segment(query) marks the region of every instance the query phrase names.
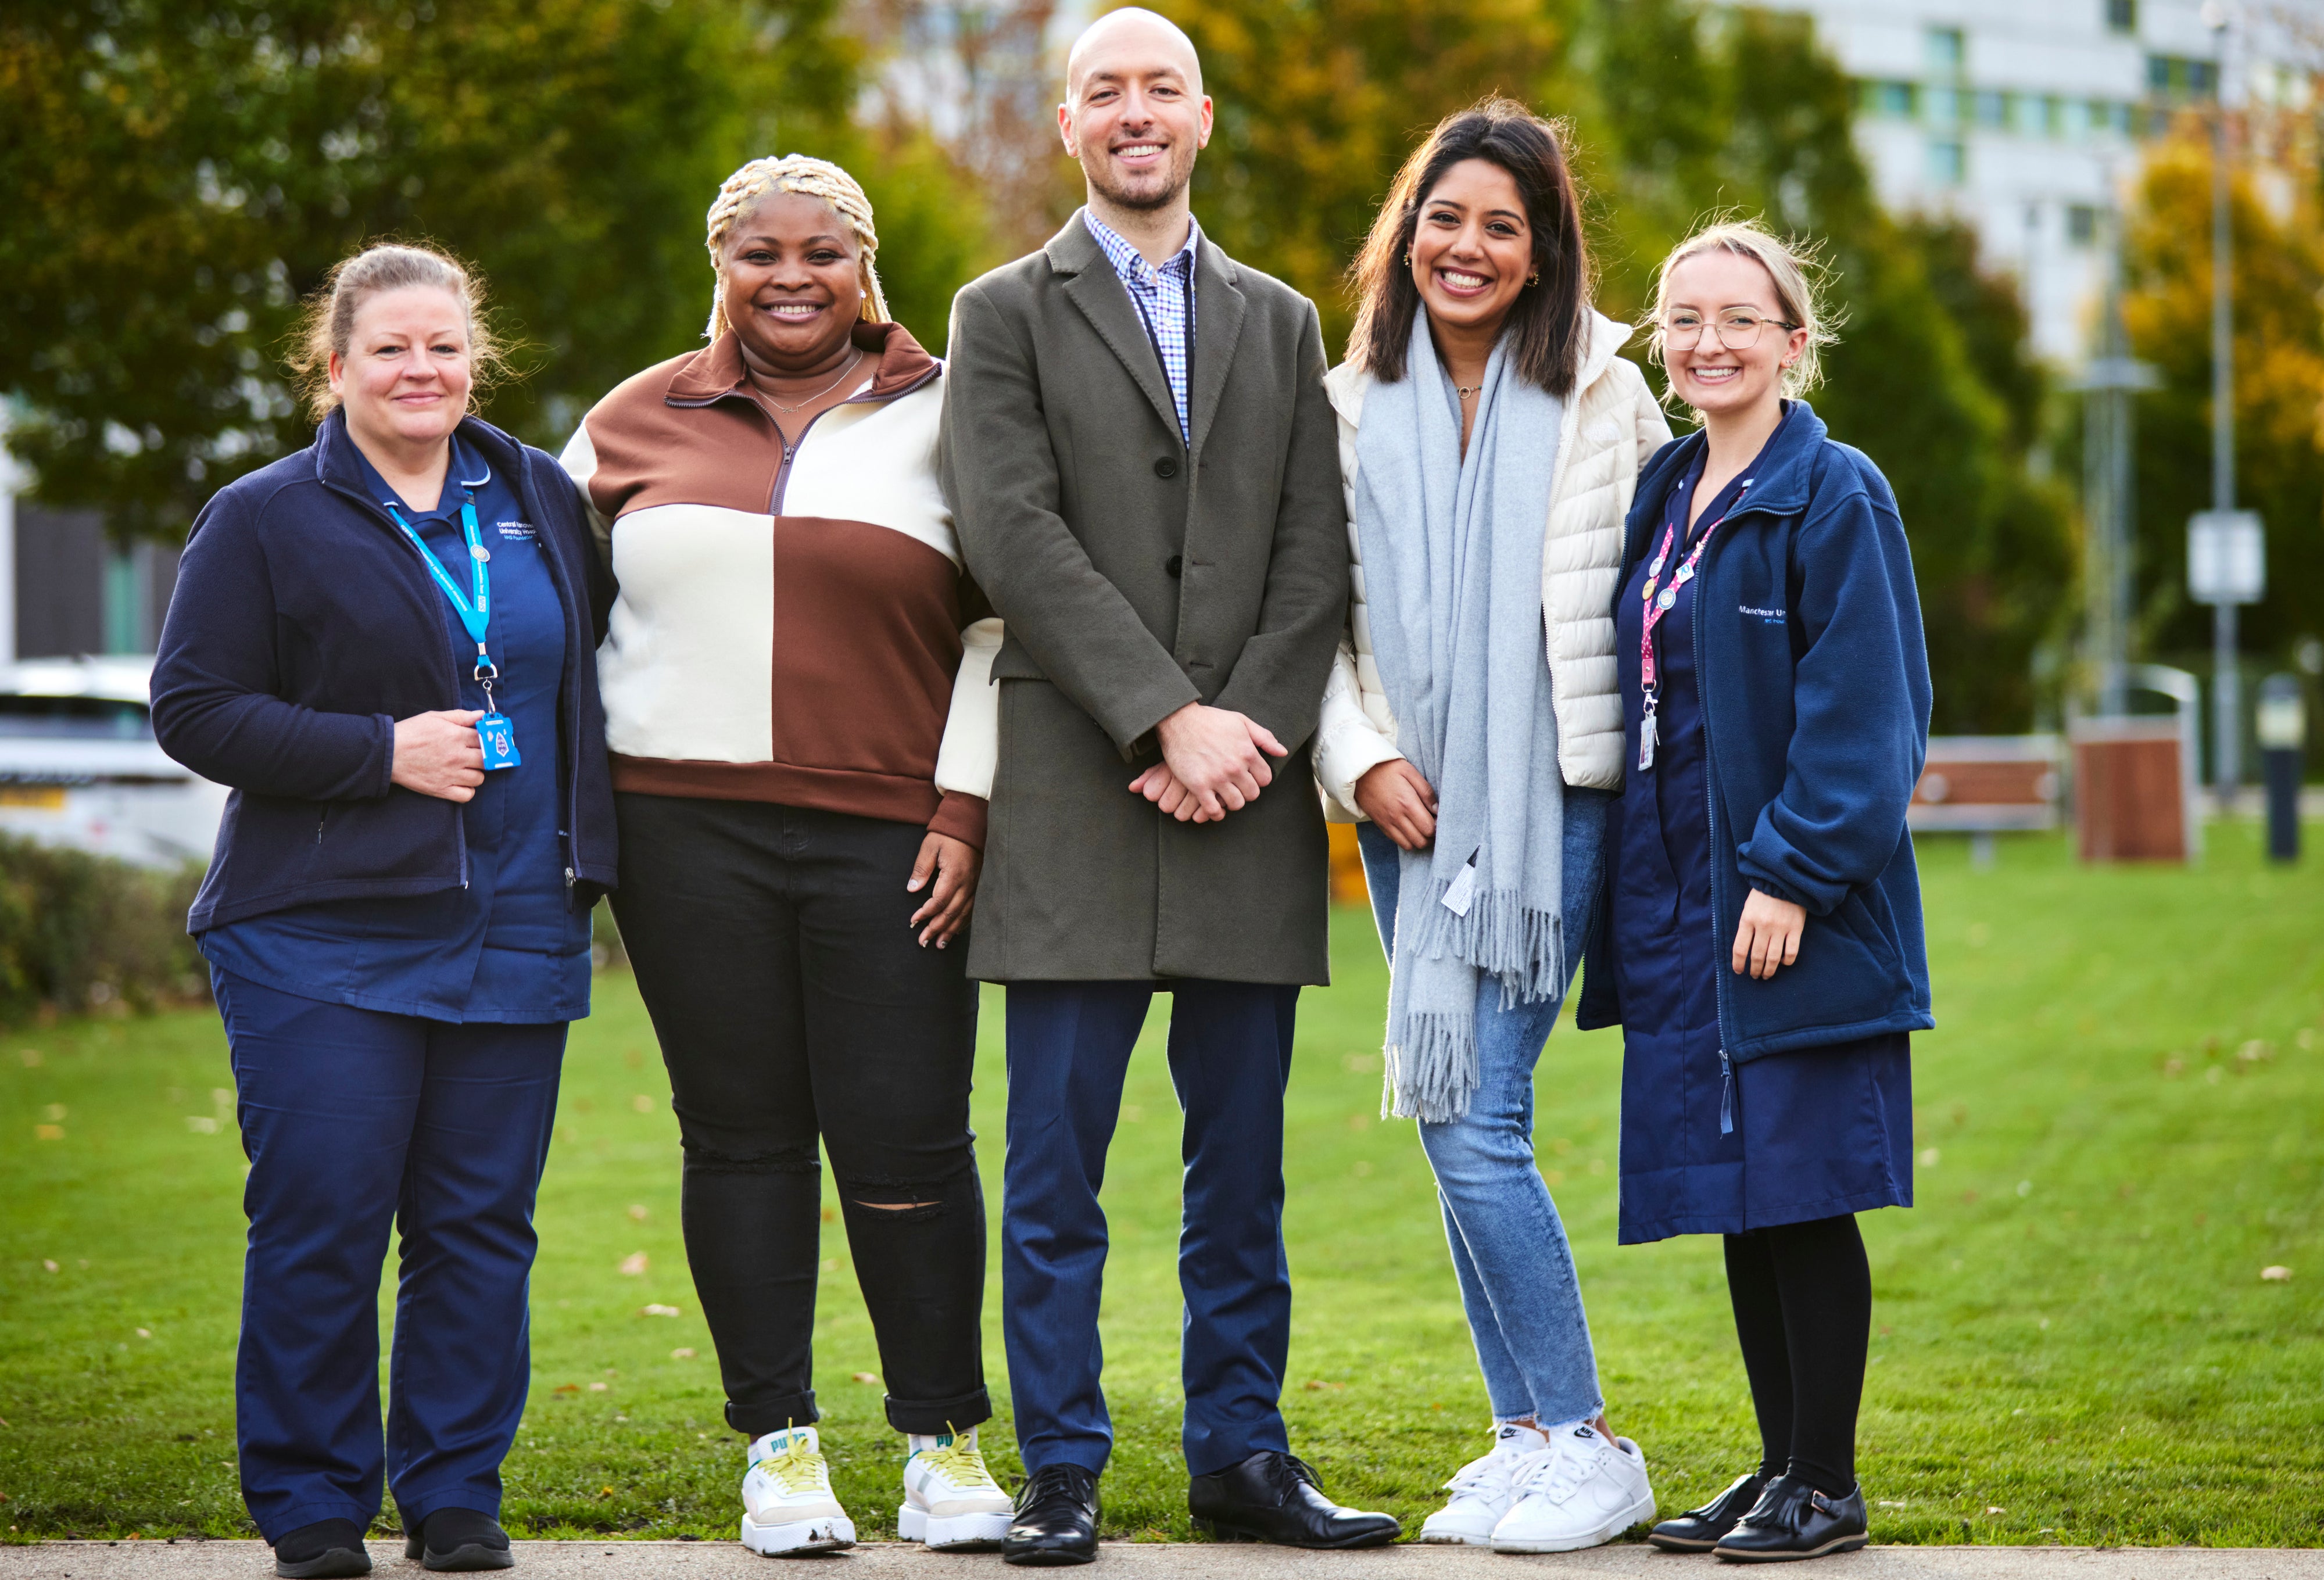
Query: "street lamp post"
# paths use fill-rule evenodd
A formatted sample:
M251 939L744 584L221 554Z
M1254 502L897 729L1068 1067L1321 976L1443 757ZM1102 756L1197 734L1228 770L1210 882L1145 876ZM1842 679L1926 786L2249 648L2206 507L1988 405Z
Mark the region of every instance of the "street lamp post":
M2212 118L2212 325L2213 484L2212 517L2223 522L2236 514L2232 247L2227 86L2232 8L2223 0L2209 0L2202 14L2215 39L2214 113ZM2215 670L2213 685L2214 782L2219 811L2231 811L2241 781L2241 711L2238 665L2238 601L2230 594L2214 601Z

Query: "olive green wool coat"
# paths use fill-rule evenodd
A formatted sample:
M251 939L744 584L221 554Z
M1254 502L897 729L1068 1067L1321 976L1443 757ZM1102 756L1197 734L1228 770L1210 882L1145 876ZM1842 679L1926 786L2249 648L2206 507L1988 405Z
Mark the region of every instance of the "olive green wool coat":
M1183 438L1158 357L1126 289L1077 214L1042 250L972 282L954 300L939 467L968 568L1006 624L992 682L1001 687L998 761L967 969L990 981L1203 978L1286 984L1327 982L1327 844L1308 753L1350 588L1344 509L1317 311L1305 297L1202 241L1195 269L1195 340L1190 363L1191 446ZM1248 714L1293 749L1259 799L1217 824L1179 823L1126 789L1145 765L1160 761L1151 733L1161 718L1195 700Z

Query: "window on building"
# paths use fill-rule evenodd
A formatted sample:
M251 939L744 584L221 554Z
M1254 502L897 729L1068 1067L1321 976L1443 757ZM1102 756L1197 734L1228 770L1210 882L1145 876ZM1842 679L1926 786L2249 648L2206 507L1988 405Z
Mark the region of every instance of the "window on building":
M1930 140L1927 152L1928 173L1932 184L1939 186L1958 186L1963 184L1967 176L1967 162L1965 147L1958 138L1938 137Z
M2109 31L2118 33L2135 33L2137 26L2137 0L2104 0L2105 22Z
M1902 81L1866 81L1860 85L1860 105L1864 114L1894 118L1910 118L1914 115L1916 105L1916 85Z
M2066 207L2066 226L2068 240L2073 245L2086 248L2096 245L2098 237L2099 214L2095 205L2075 204Z
M106 557L102 593L105 651L109 654L132 654L151 651L143 637L143 582L134 553L127 550L115 547Z
M2046 134L2049 129L2046 102L2042 95L2032 94L2010 95L2011 124L2015 131L2024 135L2035 136Z
M2150 95L2174 102L2214 97L2218 90L2218 67L2213 60L2150 54L2147 58L2147 80Z
M2011 96L2000 90L1986 89L1976 92L1973 97L1973 115L1977 125L1989 129L2000 129L2007 126L2011 120Z
M1966 62L1965 32L1959 27L1931 27L1926 31L1925 44L1927 67L1932 75L1943 77L1957 76L1964 69Z
M1932 87L1925 91L1924 101L1927 118L1934 124L1948 126L1958 125L1962 119L1964 94L1959 89L1943 87Z

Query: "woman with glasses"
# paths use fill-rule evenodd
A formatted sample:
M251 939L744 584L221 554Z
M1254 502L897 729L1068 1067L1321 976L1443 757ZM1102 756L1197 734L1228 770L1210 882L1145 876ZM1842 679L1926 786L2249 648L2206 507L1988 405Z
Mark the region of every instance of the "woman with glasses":
M1608 611L1625 512L1641 464L1669 435L1640 368L1618 355L1633 332L1591 310L1588 259L1565 152L1555 128L1508 100L1490 100L1443 121L1403 166L1354 271L1362 300L1346 362L1325 380L1338 419L1355 568L1351 625L1322 710L1315 759L1329 804L1353 815L1391 977L1386 1050L1392 1111L1414 1118L1436 1179L1451 1254L1494 1417L1487 1452L1456 1471L1420 1539L1530 1553L1598 1546L1655 1511L1643 1455L1610 1432L1571 1249L1531 1145L1534 1071L1565 996L1597 895L1607 807L1623 780Z
M1909 553L1893 492L1869 458L1832 440L1801 395L1815 383L1818 348L1831 340L1803 257L1757 224L1724 223L1697 232L1661 266L1650 323L1672 392L1702 423L1649 463L1628 518L1614 615L1628 780L1609 818L1606 883L1578 1024L1625 1029L1619 1239L1630 1244L1685 1234L1721 1234L1733 1310L1762 1440L1760 1464L1710 1503L1655 1527L1655 1545L1738 1560L1800 1559L1864 1546L1868 1524L1853 1455L1872 1298L1856 1212L1912 1203L1909 1032L1932 1027L1917 879L1904 813L1923 760L1932 693Z

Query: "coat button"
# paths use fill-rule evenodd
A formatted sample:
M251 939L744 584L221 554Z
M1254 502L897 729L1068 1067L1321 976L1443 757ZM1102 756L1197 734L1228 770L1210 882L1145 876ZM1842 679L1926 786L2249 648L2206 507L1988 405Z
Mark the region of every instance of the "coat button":
M1178 463L1175 457L1166 456L1156 460L1153 467L1156 476L1167 479L1175 476L1178 469Z
M1182 577L1184 567L1184 557L1180 555L1173 555L1165 562L1165 568L1167 574L1175 578Z

